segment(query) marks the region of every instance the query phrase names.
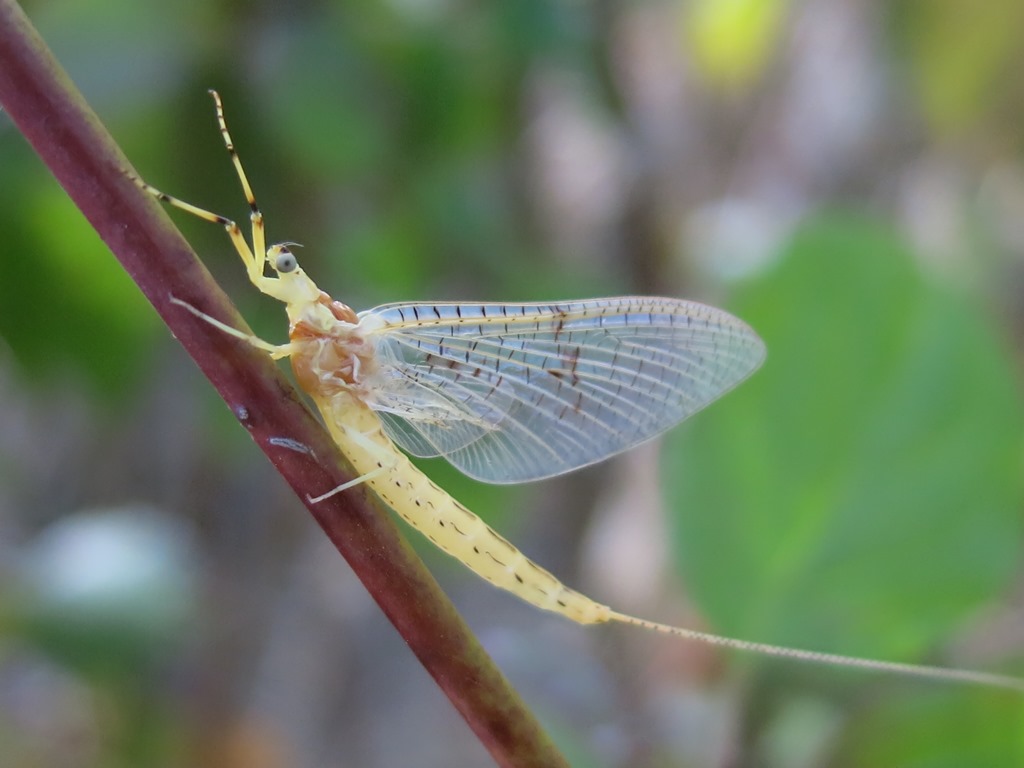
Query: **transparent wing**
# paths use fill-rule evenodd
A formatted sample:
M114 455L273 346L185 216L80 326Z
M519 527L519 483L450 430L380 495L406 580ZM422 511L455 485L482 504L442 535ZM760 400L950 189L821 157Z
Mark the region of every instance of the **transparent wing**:
M368 404L380 413L388 435L405 450L417 456L444 456L466 475L491 483L511 483L545 478L591 464L636 445L668 429L728 391L755 370L764 358L764 344L747 325L725 312L701 304L665 298L627 297L549 304L390 304L360 314L360 325L377 350L378 369L364 379Z

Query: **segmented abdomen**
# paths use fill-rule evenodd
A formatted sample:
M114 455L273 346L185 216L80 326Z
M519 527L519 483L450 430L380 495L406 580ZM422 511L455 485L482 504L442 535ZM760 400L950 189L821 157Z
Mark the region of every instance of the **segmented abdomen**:
M405 520L439 547L491 583L542 609L556 612L579 623L587 624L609 621L610 609L565 586L549 572L535 563L415 467L384 433L379 417L362 402L343 391L329 398L314 398L334 439L361 477L385 467L384 471L365 480L380 498Z

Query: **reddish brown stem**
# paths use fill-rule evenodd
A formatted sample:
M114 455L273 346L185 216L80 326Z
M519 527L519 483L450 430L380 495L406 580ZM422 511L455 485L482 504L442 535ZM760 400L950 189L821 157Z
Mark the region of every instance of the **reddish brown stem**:
M128 163L13 0L0 0L0 103L280 473L303 500L348 480L351 471L319 423L313 418L269 356L217 330L170 301L172 295L238 328L246 325L161 209L127 178ZM469 631L423 565L400 536L390 517L369 501L365 490L354 490L307 508L420 660L495 759L502 766L560 766L567 765L529 711ZM294 450L300 444L310 451Z

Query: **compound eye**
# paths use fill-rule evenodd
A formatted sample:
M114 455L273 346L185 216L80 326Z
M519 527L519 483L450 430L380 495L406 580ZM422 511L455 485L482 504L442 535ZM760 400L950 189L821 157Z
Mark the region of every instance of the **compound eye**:
M280 273L290 273L297 269L298 265L296 258L291 252L286 249L282 249L276 258L274 265L276 271Z

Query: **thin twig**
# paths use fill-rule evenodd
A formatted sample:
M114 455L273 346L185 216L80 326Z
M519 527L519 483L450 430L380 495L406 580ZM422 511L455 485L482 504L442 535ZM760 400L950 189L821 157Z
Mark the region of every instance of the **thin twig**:
M242 319L157 204L142 193L125 175L130 166L13 0L0 0L0 103L280 473L303 500L350 479L351 471L325 432L268 356L197 319L170 299L177 298L233 326L246 328ZM307 508L499 765L557 767L567 764L514 691L477 642L439 587L399 534L393 521L359 489Z

